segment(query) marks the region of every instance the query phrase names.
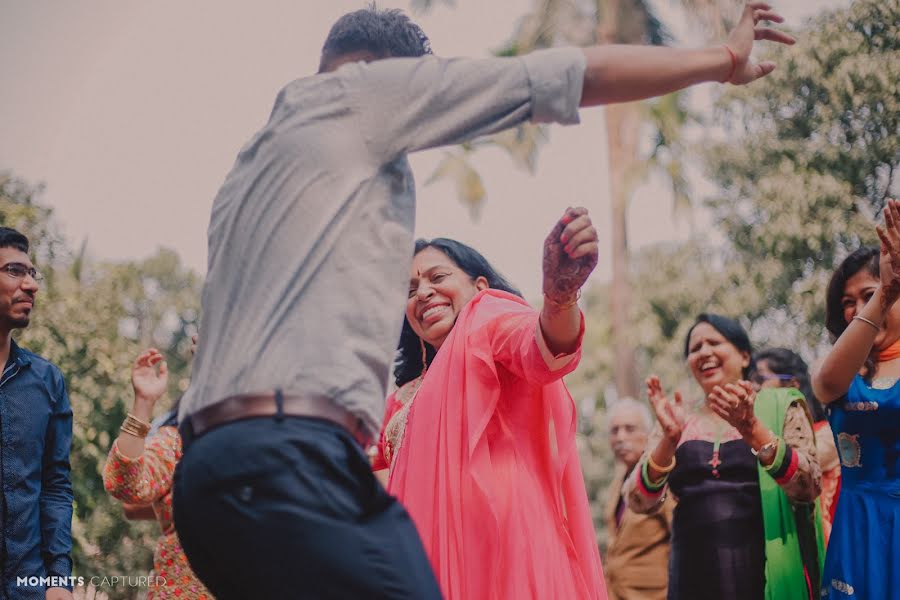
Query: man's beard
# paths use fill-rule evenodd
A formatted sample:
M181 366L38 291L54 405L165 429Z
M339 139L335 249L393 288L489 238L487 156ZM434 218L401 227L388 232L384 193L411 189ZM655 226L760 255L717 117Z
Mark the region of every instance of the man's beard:
M6 325L5 329L18 329L25 328L29 325L30 321L30 315L25 315L27 316L17 318L9 316L4 319Z

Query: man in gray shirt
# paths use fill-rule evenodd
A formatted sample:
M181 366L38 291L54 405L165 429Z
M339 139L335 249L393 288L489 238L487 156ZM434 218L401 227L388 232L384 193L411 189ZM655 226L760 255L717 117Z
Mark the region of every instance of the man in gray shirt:
M424 32L398 11L360 10L338 19L324 45L319 74L289 83L279 94L267 125L241 150L214 203L210 225L208 274L203 294L203 323L191 384L179 407L185 453L175 476L175 524L193 568L218 598L277 597L365 597L429 598L440 596L409 517L371 477L363 449L377 436L391 364L402 322L405 290L412 256L415 209L414 184L406 153L464 141L526 122L578 123L578 107L650 97L709 80L744 84L768 73L775 65L753 63L749 57L755 37L791 43L787 35L756 25L758 20L779 20L764 4L749 5L726 45L700 50L623 46L543 50L519 58L443 59L431 56Z

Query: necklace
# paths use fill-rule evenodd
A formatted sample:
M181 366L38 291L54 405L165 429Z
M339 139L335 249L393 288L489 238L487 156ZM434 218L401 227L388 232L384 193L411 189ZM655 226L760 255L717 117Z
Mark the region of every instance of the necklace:
M720 453L721 439L724 427L720 425L717 430L716 437L714 441L712 457L708 463L712 468L712 475L717 479L721 476L718 467L722 465L722 462L720 458Z
M384 455L386 461L392 468L394 459L398 454L403 441L410 411L414 400L424 380L424 373L408 384L409 388L398 390L396 398L402 405L389 420L385 427L384 438L385 436Z

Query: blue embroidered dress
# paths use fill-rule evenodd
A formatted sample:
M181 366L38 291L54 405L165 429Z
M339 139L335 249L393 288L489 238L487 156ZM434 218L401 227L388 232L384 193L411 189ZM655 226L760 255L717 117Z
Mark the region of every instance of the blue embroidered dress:
M870 386L858 375L853 381L846 397L831 406L829 419L841 460L842 480L832 533L827 551L822 587L822 598L837 600L900 600L900 382L877 379Z

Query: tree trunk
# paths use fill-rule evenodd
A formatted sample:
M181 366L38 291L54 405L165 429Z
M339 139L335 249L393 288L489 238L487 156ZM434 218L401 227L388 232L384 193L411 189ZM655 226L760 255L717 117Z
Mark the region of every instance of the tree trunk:
M607 106L605 110L609 163L612 245L612 274L610 300L611 329L614 361L614 381L619 398L626 396L638 398L640 393L637 374L634 337L630 311L632 304L633 293L629 272L629 253L627 239L627 210L631 193L628 176L638 161L638 139L641 123L638 103L628 103ZM598 42L602 44L634 41L617 39L618 23L623 11L622 0L607 0L603 6L603 15L597 30Z
M611 201L612 275L610 301L611 327L614 361L614 380L619 397L628 396L639 398L639 392L631 311L633 292L629 270L629 252L627 238L627 211L631 193L627 175L637 162L638 140L640 118L637 104L629 103L606 107L606 122L609 150L609 166Z

